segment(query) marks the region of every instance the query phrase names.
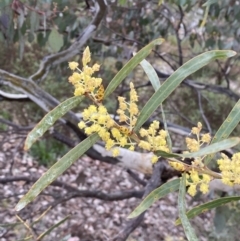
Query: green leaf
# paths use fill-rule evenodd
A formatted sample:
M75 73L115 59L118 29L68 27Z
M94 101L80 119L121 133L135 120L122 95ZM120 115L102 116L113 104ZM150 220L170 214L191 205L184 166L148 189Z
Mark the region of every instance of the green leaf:
M160 87L161 86L160 81L156 72L152 65L146 60L145 59L141 61L140 64L142 67L145 73L147 74L148 78L150 81L155 91L156 92Z
M180 0L179 3L182 8L187 2L187 0Z
M174 72L161 86L153 95L148 101L141 111L139 116L135 127L135 131L137 131L149 118L152 114L165 99L172 93L185 78L198 70L212 61L218 59L226 58L234 56L236 52L229 50L215 50L213 51L209 51L195 57L187 62Z
M27 35L27 39L29 43L31 43L35 40L35 36L32 32L28 32Z
M207 7L211 6L213 4L218 2L218 0L209 0L205 2L202 6Z
M188 240L189 241L196 241L198 240L196 236L195 232L190 223L187 217L186 212L185 196L186 190L186 173L183 173L181 180L179 189L178 204L179 216L182 223L185 234Z
M217 199L214 200L203 204L195 207L187 212L186 214L189 219L191 219L200 214L208 211L212 209L228 203L234 201L239 201L240 199L239 195L234 197L225 197ZM177 225L181 224L181 220L179 219L178 218L175 222L175 225Z
M53 51L54 52L58 52L62 47L64 43L63 36L63 35L58 32L55 28L53 28L49 36L48 41L48 42L50 46Z
M40 138L56 121L64 115L70 110L77 106L83 99L85 97L76 96L71 98L70 98L60 104L52 110L47 114L45 116L35 127L28 135L25 142L24 149L24 150L28 150L36 140Z
M228 116L222 124L216 133L212 140L211 144L218 142L229 137L229 136L236 127L240 121L240 99L235 105L231 111ZM205 159L205 164L208 164L213 157L214 156L207 156Z
M125 6L126 4L126 0L119 0L118 2L119 6Z
M160 88L161 84L157 74L155 70L151 64L147 61L144 58L144 60L140 62L140 64L144 70L144 71L147 75L155 91L155 92ZM168 131L167 124L164 111L163 106L164 105L160 104L162 115L163 122L164 124L164 128L167 132L167 144L170 149L171 151L172 149L172 142Z
M27 204L31 202L49 185L57 178L75 162L81 156L92 146L96 143L99 138L98 134L93 134L84 140L72 149L58 161L48 170L41 176L31 188L26 195L23 196L15 207L16 211L19 211L24 208Z
M0 1L0 6L1 10L8 5L9 5L9 2L5 0L1 0L3 1Z
M21 29L22 28L24 23L26 19L25 17L25 13L23 9L21 7L17 7L17 9L16 9L18 12L17 18L18 22L18 27Z
M161 198L172 192L176 191L179 187L180 179L174 179L162 185L158 188L152 191L139 205L128 217L129 218L134 218L138 216L145 211L155 202Z
M25 38L21 33L20 29L18 29L19 33L19 42L18 40L19 44L19 57L21 61L22 59L24 54L25 46Z
M175 153L177 154L173 153L169 153L162 151L157 151L154 153L158 156L160 156L166 158L181 158L182 157L181 154Z
M179 156L181 156L185 158L191 158L208 155L209 154L211 154L222 151L237 145L240 143L240 138L236 137L232 137L225 140L223 140L219 142L215 143L203 148L196 152L185 154L179 154Z
M18 225L22 225L22 222L12 222L10 223L0 223L0 227L3 228L9 228L9 226L12 230L13 227Z
M39 27L40 19L39 14L36 13L38 12L32 11L30 13L30 30L33 35L34 31L38 29Z
M157 150L156 155L166 158L193 158L197 157L204 156L222 151L237 145L240 143L240 138L236 137L232 137L225 140L223 140L200 149L199 151L185 154L172 153L168 153L163 151L158 151Z
M63 223L68 219L69 219L70 216L67 216L52 226L46 231L37 237L37 241L40 240L41 240L47 235L50 233L51 233L52 230L59 226Z
M125 65L116 75L111 81L108 86L105 92L105 98L111 94L119 85L125 77L127 77L130 72L147 56L148 56L155 45L160 45L164 40L160 38L153 41L140 50L137 54L128 61Z

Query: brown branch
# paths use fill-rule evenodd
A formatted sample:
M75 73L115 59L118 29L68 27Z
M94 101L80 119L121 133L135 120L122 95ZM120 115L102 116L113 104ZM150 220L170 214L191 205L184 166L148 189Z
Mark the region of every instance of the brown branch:
M218 93L223 94L227 96L236 101L238 101L240 97L239 95L234 92L230 89L226 87L220 86L219 85L207 84L200 82L195 81L195 80L186 79L181 83L189 87L199 90L206 90L214 93ZM156 72L160 79L164 73L156 69L155 70ZM171 75L166 75L166 79L167 78ZM150 86L150 83L149 84Z
M210 91L216 93L220 93L225 95L236 101L238 101L240 97L239 95L235 93L231 90L225 87L220 86L216 85L206 84L202 83L187 79L188 80L184 80L183 83L184 84L190 87L194 88L198 90L205 90Z
M2 123L9 126L13 127L13 128L22 131L20 130L28 131L32 130L34 127L33 125L27 126L21 126L14 123L10 121L6 120L2 118L0 118L0 123Z
M146 181L145 181L139 177L136 173L129 169L128 168L127 172L133 179L143 186L146 186L147 185Z
M198 104L200 113L202 117L202 118L204 121L207 127L209 134L213 135L212 134L212 129L210 124L204 112L202 105L202 101L201 98L202 100L201 96L202 97L200 92L197 90L196 90L198 98Z
M40 88L37 84L30 80L8 72L4 70L0 69L0 83L1 83L10 87L15 90L24 94L41 108L45 111L47 112L49 111L59 104L59 101L49 94ZM78 118L71 115L71 119L75 119L76 122Z
M216 60L217 63L221 71L221 72L225 79L227 84L227 85L228 90L230 86L230 82L227 72L226 74L226 69L228 68L223 68L221 65L219 60ZM228 64L230 60L229 58L226 62L226 64L227 64ZM228 66L228 65L225 65L227 66Z
M49 184L52 186L59 187L64 189L68 191L68 192L67 196L62 199L59 199L58 203L69 200L69 199L74 198L82 197L89 198L94 198L106 201L114 201L128 199L133 197L137 198L141 198L143 195L144 191L142 190L123 190L115 191L111 193L98 190L80 190L77 188L63 182L57 180ZM0 182L1 184L5 184L10 182L25 181L28 183L31 182L35 182L37 181L39 177L27 176L8 176L6 177L0 178Z

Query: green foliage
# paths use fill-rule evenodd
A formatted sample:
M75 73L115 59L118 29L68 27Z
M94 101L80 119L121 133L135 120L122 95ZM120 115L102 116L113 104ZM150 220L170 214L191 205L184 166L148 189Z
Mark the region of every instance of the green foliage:
M6 120L11 120L11 116L9 112L4 110L3 110L0 115L0 118L2 118ZM0 123L0 131L4 131L7 130L7 125L3 123Z
M36 235L33 235L33 231L31 231L37 227L35 225L39 223L40 226L44 225L44 221L42 221L42 219L47 213L50 209L49 207L48 209L41 214L37 219L33 221L31 219L31 223L26 224L21 218L20 216L16 215L16 216L20 222L14 223L1 223L0 226L3 227L10 227L12 226L15 230L16 232L20 232L22 237L18 240L33 240L33 239L41 241L39 240L41 240L53 230L62 224L67 220L69 219L69 216L67 216L51 226L51 227L46 230L36 237Z
M214 208L221 206L230 202L239 201L240 199L240 197L238 196L234 197L234 196L230 197L225 197L214 200L203 204L195 207L187 212L186 213L187 217L190 219L194 218L194 217L199 215L200 214L208 211ZM181 220L179 219L174 223L177 225L181 224Z
M197 152L189 153L180 155L183 157L190 158L191 158L199 156L204 156L209 154L214 153L220 152L229 148L231 148L239 144L240 142L240 138L236 137L232 137L232 138L225 139L221 141L217 142L214 143L208 146L201 149Z
M211 51L194 58L181 67L174 73L169 78L157 91L143 109L140 115L135 128L138 129L149 117L158 106L170 95L173 90L177 88L181 81L189 75L210 62L218 58L224 58L234 56L234 51ZM95 133L80 143L65 155L46 172L33 186L29 191L19 202L16 207L16 211L23 209L27 204L35 199L39 194L43 190L69 167L95 143L100 137ZM66 101L51 111L29 135L27 139L25 147L29 148L35 140L39 138L59 118L82 101L82 98L73 97L72 99ZM120 71L113 79L106 90L105 95L106 96L110 95L117 87L121 82L123 78L127 76L132 69L145 58L152 48L152 44L139 51ZM238 138L230 138L211 145L202 149L195 153L183 154L167 154L168 158L177 156L184 157L195 157L202 156L223 150L236 145L240 142ZM144 201L129 217L133 217L146 210L153 202L162 197L171 191L178 189L178 180L173 180L173 182L168 183L164 186L156 190L147 197ZM179 215L183 225L185 233L189 240L197 240L197 239L185 213L185 175L183 175L179 191ZM156 75L149 75L150 79ZM160 154L164 157L164 152ZM155 85L153 81L151 82Z
M83 97L75 96L77 97L73 97L63 102L57 107L47 114L37 126L29 133L25 142L25 146L24 149L27 150L31 147L33 143L43 135L53 124L70 110L77 106L83 99Z
M38 240L41 240L42 239L50 233L52 232L52 230L56 228L62 224L68 219L69 219L69 216L66 217L59 221L43 233L40 235L39 234Z
M53 51L53 52L57 52L62 48L64 43L63 40L63 35L59 33L56 29L53 29L50 34L48 40L49 45Z
M227 241L233 241L238 240L239 236L239 225L238 225L240 220L239 217L239 210L240 212L239 202L232 202L228 204L223 206L220 206L216 208L214 217L213 221L214 227L209 235L209 239L213 241L225 241L227 236Z
M66 170L81 156L92 146L96 143L99 138L97 134L92 134L94 135L90 136L76 146L72 149L58 161L35 183L29 191L18 203L15 208L18 212L19 211L24 208L27 204L31 202L51 183Z
M194 231L190 223L186 214L186 203L185 199L186 191L186 174L185 172L182 176L180 183L178 199L178 204L179 216L183 226L184 230L186 236L189 241L196 241L198 240Z
M138 216L149 208L153 203L157 201L161 198L165 197L166 195L179 189L180 181L180 179L174 179L162 185L153 191L143 200L139 206L135 208L135 210L127 217L130 218L134 218Z
M116 75L109 84L105 92L105 98L109 96L121 83L124 79L147 55L149 55L152 50L155 46L156 45L160 45L163 41L163 39L156 39L142 49L132 58L128 62Z
M142 110L138 118L137 124L136 125L135 130L138 130L143 124L153 113L164 100L172 93L185 78L204 66L212 61L216 59L219 59L231 57L237 54L233 51L211 51L200 55L190 60L173 73L164 83L154 95L149 99L147 103Z
M52 138L46 138L36 143L32 148L30 152L31 155L38 160L39 164L49 167L53 165L57 160L60 157L65 154L68 150L68 149L64 144L60 143Z
M156 93L159 88L160 88L161 84L161 82L160 82L157 74L155 70L151 64L147 61L145 59L140 63L152 85ZM162 114L162 118L164 123L164 128L167 132L168 131L167 124L167 122L164 111L163 106L164 105L160 104ZM168 132L167 141L168 146L172 151L172 142L169 134Z
M229 136L240 122L240 99L235 105L225 120L222 124L213 138L212 143L216 143L223 139L225 139L229 137ZM208 164L209 160L210 162L211 157L209 157L205 159L205 163Z

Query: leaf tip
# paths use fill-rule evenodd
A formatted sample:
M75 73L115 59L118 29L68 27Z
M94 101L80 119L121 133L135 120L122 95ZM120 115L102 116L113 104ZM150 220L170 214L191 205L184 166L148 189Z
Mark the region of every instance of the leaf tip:
M29 150L29 145L25 142L23 150L25 151Z
M129 219L135 218L135 217L134 213L132 213L126 218Z
M176 226L180 225L181 223L180 219L177 219L174 224Z
M23 209L26 205L27 203L24 201L22 201L20 200L15 207L15 210L18 212Z
M230 50L229 49L227 56L228 57L232 57L236 55L238 53L236 51Z
M161 45L165 40L162 38L158 38L156 44L157 45Z

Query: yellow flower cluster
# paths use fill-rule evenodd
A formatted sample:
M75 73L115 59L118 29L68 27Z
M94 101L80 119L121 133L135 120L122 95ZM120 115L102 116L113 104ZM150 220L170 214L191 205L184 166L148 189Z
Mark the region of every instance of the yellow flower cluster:
M130 85L130 98L129 102L126 102L125 97L118 97L119 105L117 112L119 115L119 121L120 123L124 122L124 126L118 124L112 119L107 110L101 103L104 96L104 89L101 83L103 79L91 77L94 73L99 70L100 66L96 63L91 67L87 66L91 60L91 56L89 46L84 50L82 60L83 68L81 71L78 67L78 63L74 62L69 62L69 68L75 72L69 77L69 81L74 85L75 89L74 96L85 95L94 101L95 105L91 105L83 111L83 120L78 125L80 129L84 129L86 134L90 135L96 132L105 143L105 148L112 151L114 156L119 155L119 149L115 146L128 147L130 151L135 149L136 142L132 142L131 138L138 142L138 139L133 130L136 124L139 112L137 104L138 98L137 93L132 82ZM169 152L166 142L167 133L162 130L158 131L160 122L154 121L150 126L148 130L142 129L140 131L140 135L145 138L145 141L140 141L138 146L149 151L162 151ZM155 154L152 159L153 164L159 159Z
M226 184L231 186L234 184L240 184L240 152L234 154L230 160L225 154L221 153L222 159L217 160L218 165L222 175L222 182Z
M202 124L199 122L198 121L197 127L193 127L191 131L191 133L196 135L197 139L198 140L190 138L187 137L186 140L187 147L190 151L191 152L195 152L199 150L201 146L205 143L205 144L209 144L211 140L211 137L209 133L205 134L203 134L200 138L200 133L202 128Z
M106 143L105 146L106 150L111 150L114 157L119 155L119 148L112 148L115 146L122 146L120 147L128 146L129 150L134 150L135 143L131 142L130 136L132 133L132 129L133 129L137 119L138 109L136 103L138 97L134 88L134 84L130 83L130 89L131 87L130 96L130 103L127 103L123 97L119 97L119 101L120 105L118 112L120 116L120 122L124 122L130 127L119 126L112 118L107 111L107 109L102 105L97 106L93 105L89 106L88 108L84 110L83 115L83 120L78 125L80 129L85 129L85 134L89 135L97 132L101 139ZM129 116L125 113L128 112Z
M91 76L95 73L93 72L99 71L101 65L95 64L91 67L90 68L87 64L91 61L91 54L89 48L90 47L88 47L84 50L82 59L83 67L82 72L78 67L78 63L76 62L69 62L69 68L74 71L72 75L69 78L69 82L70 82L74 85L75 89L74 96L79 96L83 95L87 93L95 100L97 100L96 97L97 92L102 83L102 79L93 77Z
M184 171L186 169L184 165L185 164L179 163L181 162L170 161L168 162L170 166L174 168L175 170L180 171Z
M85 129L85 133L88 135L95 133L99 133L98 134L102 140L106 143L105 146L106 150L112 150L113 156L118 156L120 151L116 148L112 149L112 147L118 144L121 146L125 146L127 144L127 140L125 136L119 132L121 131L114 127L116 124L109 114L108 113L106 108L102 105L101 104L98 108L94 105L90 105L87 109L84 110L83 115L83 120L85 121L81 121L78 125L80 129Z
M105 141L107 141L110 137L110 135L106 130L114 126L115 123L110 116L107 111L105 107L101 105L102 106L96 107L95 105L91 105L86 109L84 110L83 115L83 120L85 121L81 121L78 125L80 129L86 128L85 129L85 133L88 135L97 132L101 138ZM85 124L89 123L90 121L92 124L88 126Z
M192 169L191 172L190 170L188 175L187 173L187 181L186 185L189 186L188 190L187 192L192 196L196 195L197 189L198 184L199 186L200 191L204 194L208 193L209 189L209 182L211 181L211 177L209 175L205 174L201 174L201 176L199 176L199 174L196 170Z
M135 125L137 120L137 116L139 112L138 107L136 103L138 101L138 97L136 91L132 82L130 84L130 103L126 102L124 97L118 97L119 104L119 108L117 111L117 112L119 115L119 120L120 122L124 122L129 126L129 130L132 131Z
M169 149L166 142L167 132L163 130L158 131L159 127L159 122L157 121L153 121L148 130L141 128L140 132L139 132L141 137L145 137L146 139L146 141L141 140L138 145L143 149L147 150L148 151L154 151L152 152L158 151L162 151L169 152ZM152 163L156 163L158 160L158 158L155 154L152 158Z

